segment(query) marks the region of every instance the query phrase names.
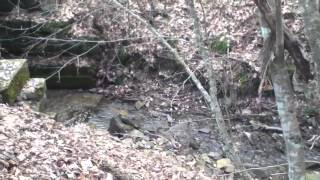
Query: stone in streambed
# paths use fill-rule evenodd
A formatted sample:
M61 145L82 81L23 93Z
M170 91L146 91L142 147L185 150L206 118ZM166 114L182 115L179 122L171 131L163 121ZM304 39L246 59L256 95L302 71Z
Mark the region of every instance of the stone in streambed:
M40 111L42 110L46 99L46 90L47 92L46 84L46 80L43 78L33 78L27 81L27 82L21 91L20 95L20 99L21 99L28 104L32 108L35 110Z

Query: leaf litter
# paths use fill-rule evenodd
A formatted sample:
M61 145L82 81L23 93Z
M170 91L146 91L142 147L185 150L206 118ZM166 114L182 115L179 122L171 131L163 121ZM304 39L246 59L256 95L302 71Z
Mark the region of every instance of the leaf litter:
M91 128L85 124L78 124L72 127L66 127L50 118L43 113L35 112L26 106L10 107L0 103L1 114L0 112L0 179L89 179L195 179L212 179L213 177L206 176L202 167L197 165L195 158L186 158L186 156L176 155L172 152L161 149L160 146L153 146L156 148L146 149L134 146L134 141L128 138L121 140L110 135L106 132Z

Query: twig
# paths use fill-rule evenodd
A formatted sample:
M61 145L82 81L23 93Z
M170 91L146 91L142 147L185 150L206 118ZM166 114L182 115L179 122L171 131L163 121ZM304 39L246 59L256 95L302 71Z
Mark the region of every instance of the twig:
M257 123L253 121L250 121L250 123L254 126L258 126L260 128L267 130L276 131L282 133L283 131L281 127L277 127L265 125L266 124Z

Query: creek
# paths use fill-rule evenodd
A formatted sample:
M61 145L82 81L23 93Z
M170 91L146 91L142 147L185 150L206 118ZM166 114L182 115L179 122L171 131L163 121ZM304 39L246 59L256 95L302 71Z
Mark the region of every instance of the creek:
M139 131L131 131L127 136L139 136L141 140L148 142L157 137L163 137L170 141L163 148L179 154L189 155L196 154L216 160L224 158L222 143L217 132L213 127L213 120L207 116L191 113L185 113L178 115L152 110L152 108L143 107L137 108L135 100L122 100L105 97L96 93L91 93L86 91L74 90L48 90L48 100L44 112L54 115L56 120L71 125L80 121L85 122L94 128L101 130L110 131L110 122L120 115L126 115L130 121L130 124L134 126ZM247 122L241 121L234 121L232 125L233 137L241 158L247 167L256 167L286 163L286 158L281 134L266 132L247 126ZM319 160L320 157L316 150L311 150L307 152L308 160ZM285 167L270 169L267 174L270 174L285 170ZM259 179L266 176L266 172L255 172ZM141 148L153 148L150 142L147 146L146 144ZM77 121L69 123L71 118Z
M111 120L121 114L125 114L136 127L146 135L152 138L156 136L162 136L173 141L179 142L181 150L185 153L189 153L195 150L204 153L215 152L217 158L222 156L221 146L217 139L216 133L210 128L210 119L202 115L191 114L175 115L149 109L145 107L137 108L134 101L128 101L113 99L109 99L98 94L86 92L82 92L78 90L48 90L47 94L48 98L45 108L43 111L54 116L57 121L63 122L68 121L73 118L78 118L77 122L84 121L89 123L91 127L108 131Z

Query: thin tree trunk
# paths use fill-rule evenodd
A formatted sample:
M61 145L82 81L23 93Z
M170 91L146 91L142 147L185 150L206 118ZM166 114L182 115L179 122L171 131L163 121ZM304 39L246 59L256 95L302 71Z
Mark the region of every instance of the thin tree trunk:
M196 36L196 43L202 59L204 60L207 68L206 70L208 74L210 89L211 103L209 104L211 112L213 117L216 121L217 127L225 145L225 151L227 155L232 161L238 169L244 169L242 163L238 154L236 153L231 135L228 133L228 129L223 116L217 97L217 87L216 78L217 76L213 69L212 63L208 57L208 53L203 42L203 36L201 30L201 26L200 21L194 6L194 0L185 0L186 4L190 9L190 13L194 21L194 32ZM250 179L251 177L248 172L244 171L244 174L247 179Z
M312 76L309 63L304 56L303 52L302 52L300 43L294 34L284 25L283 24L284 40L284 48L288 51L290 55L293 59L296 67L297 73L299 75L300 79L306 81L304 82L308 82L308 80L312 79ZM275 25L276 17L272 16L272 11L267 0L254 0L255 3L259 9L261 13L261 14L268 25L272 32L275 32Z
M303 7L304 11L304 18L305 28L306 34L308 37L312 52L312 58L315 64L315 72L317 84L316 93L317 93L316 97L320 97L320 24L319 1L313 0L300 0L300 5Z
M200 81L189 67L184 61L182 57L180 57L178 53L162 36L158 31L141 17L128 9L116 0L109 0L115 5L129 13L129 14L138 20L147 27L150 32L154 34L156 38L158 38L163 45L167 48L168 48L170 52L172 52L175 59L179 64L181 64L190 77L193 82L196 86L206 101L210 104L211 102L211 98L209 94L205 89L201 83Z
M276 0L275 8L276 26L275 35L276 33L275 55L275 59L270 65L270 69L276 100L277 105L286 146L288 163L288 176L290 180L303 180L305 167L304 160L304 146L303 144L297 117L296 104L289 76L284 59L284 42L283 29L281 9L281 1Z

